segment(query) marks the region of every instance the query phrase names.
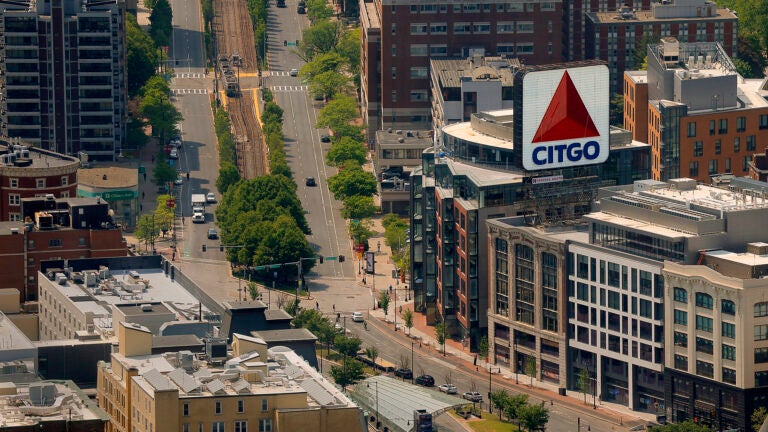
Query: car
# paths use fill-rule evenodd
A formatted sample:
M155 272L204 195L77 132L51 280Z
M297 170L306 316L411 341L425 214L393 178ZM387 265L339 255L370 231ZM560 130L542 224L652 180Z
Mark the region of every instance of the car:
M443 384L438 387L438 390L447 394L455 394L457 393L457 389L455 385L451 384Z
M307 177L305 180L305 185L309 187L313 187L316 186L316 182L314 178L312 177Z
M297 13L300 14L305 14L306 12L305 7L300 5L298 6L297 7Z
M290 70L289 73L290 76L294 77L298 76L298 69L293 68L293 69Z
M214 193L210 192L206 195L206 201L210 203L215 203L216 201L216 197Z
M178 159L179 157L178 151L176 148L172 148L169 153L169 158L174 159Z
M179 185L183 184L183 177L181 173L177 173L177 176L174 182L175 185Z
M326 135L322 135L320 138L320 141L324 143L328 143L332 141L331 140L330 136Z
M218 238L218 234L216 230L212 228L208 230L208 234L207 235L208 239L216 239Z
M170 144L172 147L178 150L179 149L182 147L182 141L179 139L171 139Z
M419 375L415 380L416 384L428 387L434 386L435 381L433 377L429 375Z
M474 402L482 402L483 398L481 394L478 392L466 392L462 394L462 398Z
M364 318L362 313L360 312L353 312L351 316L352 321L356 322L360 322L364 321Z
M404 379L411 379L413 378L413 374L411 370L407 368L399 368L394 371L394 375L398 377L400 377Z
M197 212L193 214L192 218L192 222L195 223L205 223L205 217L204 213Z

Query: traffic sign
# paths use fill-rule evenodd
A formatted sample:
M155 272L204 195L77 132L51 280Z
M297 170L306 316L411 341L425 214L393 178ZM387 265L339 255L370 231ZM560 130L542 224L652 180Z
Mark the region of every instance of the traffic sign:
M166 207L171 208L175 208L175 199L171 198L166 200Z
M329 261L337 261L338 259L338 257L336 256L329 256L324 258L326 259L324 260Z

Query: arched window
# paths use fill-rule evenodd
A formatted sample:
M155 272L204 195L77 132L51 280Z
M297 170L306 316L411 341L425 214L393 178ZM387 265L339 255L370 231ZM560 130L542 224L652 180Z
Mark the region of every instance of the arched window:
M735 303L733 301L727 300L722 300L721 303L721 312L724 314L731 315L735 315L736 311Z
M673 294L674 298L674 301L687 304L687 291L683 288L678 287L674 287Z
M711 295L704 293L696 292L696 306L708 309L713 309L713 299Z

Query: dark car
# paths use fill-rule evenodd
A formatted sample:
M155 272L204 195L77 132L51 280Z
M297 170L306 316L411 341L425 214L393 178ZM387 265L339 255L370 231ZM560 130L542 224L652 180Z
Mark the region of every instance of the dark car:
M325 143L329 143L331 140L329 136L327 135L322 135L320 139L321 142Z
M316 182L314 178L312 177L307 177L305 180L305 185L311 187L312 187L316 186Z
M304 14L306 13L305 8L304 6L300 6L300 4L297 8L297 13L300 14Z
M421 375L414 380L416 384L429 387L434 386L435 381L433 377L429 375Z
M413 378L413 374L411 370L407 368L399 368L394 371L394 375L398 377L400 377L404 379L411 379Z
M218 234L216 230L212 228L208 230L208 239L218 239Z

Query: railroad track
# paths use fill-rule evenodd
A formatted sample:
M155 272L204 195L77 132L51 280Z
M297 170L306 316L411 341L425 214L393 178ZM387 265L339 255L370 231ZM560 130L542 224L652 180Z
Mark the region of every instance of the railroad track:
M240 81L240 94L229 97L227 107L233 131L233 136L236 140L237 158L237 167L242 177L248 179L268 174L267 153L261 130L255 115L255 100L252 89L245 87ZM252 23L247 7L246 0L215 0L214 34L217 40L219 56L230 56L236 53L240 56L242 63L242 70L256 69L257 60Z

